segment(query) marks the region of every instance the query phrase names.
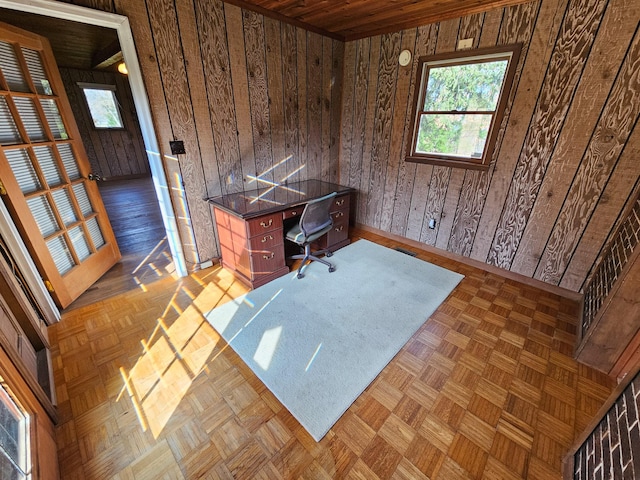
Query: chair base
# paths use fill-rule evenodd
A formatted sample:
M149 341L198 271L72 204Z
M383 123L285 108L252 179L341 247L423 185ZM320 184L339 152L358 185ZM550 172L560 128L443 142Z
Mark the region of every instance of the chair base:
M323 259L318 257L318 255L324 255L327 257L332 257L332 252L328 249L321 250L312 253L310 248L310 244L306 244L308 245L304 245L304 254L300 254L287 257L290 259L303 259L297 271L297 278L300 279L304 277L304 275L302 272L303 268L307 265L312 261L317 261L329 267L328 272L335 272L335 266L329 262Z

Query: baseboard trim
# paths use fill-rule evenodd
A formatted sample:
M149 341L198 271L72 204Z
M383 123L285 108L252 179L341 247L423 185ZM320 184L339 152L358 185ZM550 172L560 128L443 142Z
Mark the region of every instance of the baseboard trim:
M535 279L491 265L454 253L439 249L429 245L404 237L361 224L356 223L355 228L392 240L397 241L436 255L446 258L507 278L574 301L581 302L584 294L546 283L539 280Z

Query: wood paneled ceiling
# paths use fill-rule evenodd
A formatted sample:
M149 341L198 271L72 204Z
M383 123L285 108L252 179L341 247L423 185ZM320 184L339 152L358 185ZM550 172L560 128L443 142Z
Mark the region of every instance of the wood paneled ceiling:
M236 5L301 27L337 39L347 41L392 32L449 19L486 11L495 8L522 3L529 0L223 0L224 2Z

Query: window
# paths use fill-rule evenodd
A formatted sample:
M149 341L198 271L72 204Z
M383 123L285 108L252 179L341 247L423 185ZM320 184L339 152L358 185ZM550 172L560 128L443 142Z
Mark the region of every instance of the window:
M520 50L520 46L508 46L453 53L419 58L416 97L414 106L413 127L406 161L487 170L515 71Z
M23 411L16 403L6 390L4 385L0 384L0 478L4 479L21 480L27 480L31 478L30 471L28 422L28 418Z
M123 129L123 124L115 94L115 86L98 84L78 83L84 94L91 116L95 129Z

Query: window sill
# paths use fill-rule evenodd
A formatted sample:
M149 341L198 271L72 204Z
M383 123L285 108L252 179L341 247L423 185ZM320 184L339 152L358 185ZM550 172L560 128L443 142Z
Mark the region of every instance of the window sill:
M405 162L412 163L417 163L451 167L452 168L460 168L484 171L489 170L489 164L475 163L465 160L459 160L439 158L406 156L405 158Z

